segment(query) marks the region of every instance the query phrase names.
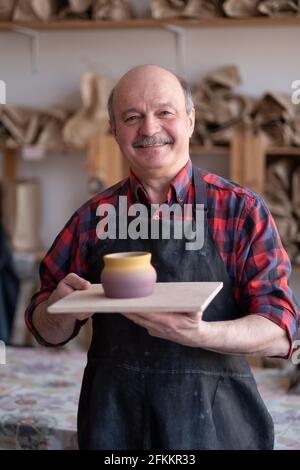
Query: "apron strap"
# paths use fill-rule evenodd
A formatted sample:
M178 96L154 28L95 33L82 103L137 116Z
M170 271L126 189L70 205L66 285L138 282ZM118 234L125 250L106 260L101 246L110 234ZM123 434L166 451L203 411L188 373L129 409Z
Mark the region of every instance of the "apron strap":
M204 210L207 211L207 193L206 184L203 178L200 177L198 168L193 165L193 181L195 188L195 204L203 204L204 206Z

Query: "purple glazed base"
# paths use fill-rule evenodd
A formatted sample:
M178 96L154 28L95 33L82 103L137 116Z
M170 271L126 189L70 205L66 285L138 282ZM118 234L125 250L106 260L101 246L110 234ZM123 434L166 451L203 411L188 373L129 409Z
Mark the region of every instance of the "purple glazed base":
M101 282L103 286L104 292L107 297L116 298L136 298L149 296L153 292L156 281L156 273L154 269L146 273L136 274L121 273L103 272L101 276Z

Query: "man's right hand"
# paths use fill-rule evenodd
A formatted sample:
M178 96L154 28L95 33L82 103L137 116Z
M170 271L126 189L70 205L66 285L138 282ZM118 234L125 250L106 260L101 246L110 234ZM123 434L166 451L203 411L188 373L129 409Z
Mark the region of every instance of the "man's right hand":
M64 278L60 281L56 288L52 293L48 299L47 304L47 308L54 303L66 296L77 290L83 290L91 288L91 283L74 273L70 273ZM64 317L71 318L75 320L84 320L92 316L94 313L69 313L65 314L58 314Z
M68 341L73 335L76 322L78 320L82 321L87 319L93 315L93 313L75 313L51 314L47 312L48 307L55 302L77 290L82 290L90 288L91 284L76 274L74 273L70 273L60 281L55 290L52 292L47 301L43 302L37 306L33 313L32 320L34 327L43 339L43 340L52 345L60 344Z

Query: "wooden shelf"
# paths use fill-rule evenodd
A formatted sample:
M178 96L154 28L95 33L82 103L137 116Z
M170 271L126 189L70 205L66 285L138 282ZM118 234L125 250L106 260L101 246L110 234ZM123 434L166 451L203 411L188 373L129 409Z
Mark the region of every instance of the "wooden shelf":
M169 25L173 25L184 28L199 28L222 27L232 27L236 26L240 27L257 26L300 26L300 15L298 16L274 17L247 17L234 19L232 18L220 17L208 19L195 20L191 19L166 19L138 18L116 21L106 20L72 20L50 21L45 22L41 21L0 22L0 30L5 30L12 31L18 28L24 28L38 30L66 30L79 29L83 30L90 29L115 29L158 28L163 28Z
M56 148L45 149L45 155L54 153L58 153L67 154L71 152L83 152L87 150L84 148L73 147L69 145L65 145L65 146L56 147ZM34 147L36 146L30 144L30 145L21 146L19 145L15 147L8 147L1 145L0 146L0 154L8 151L15 152L17 153L22 151L22 148L27 147Z
M300 147L271 147L267 150L266 154L269 156L273 156L271 155L278 156L300 156Z
M199 154L203 155L207 154L212 155L221 155L219 154L229 155L230 151L229 147L221 146L207 146L195 145L191 145L190 148L190 152L193 154Z
M192 144L190 147L190 152L193 154L206 155L204 154L213 155L230 155L230 146L208 146L196 145ZM271 147L266 151L266 155L271 156L300 156L300 147ZM75 152L73 151L81 152L85 150L75 147L66 146L55 149L47 150L46 149L46 153L60 152L64 153ZM21 151L22 147L15 147L11 148L0 145L0 152L10 151L14 151L18 152Z
M221 154L228 155L230 154L230 148L225 146L211 146L207 147L199 145L191 145L190 150L192 154L202 154L217 155ZM287 147L284 146L280 147L271 147L266 150L266 156L300 156L300 147Z
M191 144L190 149L191 153L204 154L214 154L218 155L220 154L229 155L230 151L230 146L206 146ZM267 149L266 154L269 155L278 155L287 156L291 155L300 156L300 147L287 147L283 146L281 147L271 147ZM80 151L78 152L85 150L75 147L67 146L63 146L55 149L51 149L50 152L63 152ZM21 151L22 147L19 146L15 147L6 147L0 144L0 153L7 150L16 151ZM46 154L48 151L46 149Z

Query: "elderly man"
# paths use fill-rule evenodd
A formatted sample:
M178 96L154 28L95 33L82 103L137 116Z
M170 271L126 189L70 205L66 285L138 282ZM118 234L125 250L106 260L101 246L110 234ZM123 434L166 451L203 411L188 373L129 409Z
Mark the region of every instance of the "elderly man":
M159 282L223 281L223 288L202 317L200 312L93 315L93 336L83 381L78 414L78 435L80 449L271 449L273 445L273 422L261 399L247 362L246 355L290 357L297 330L297 309L287 282L290 271L290 265L271 216L261 199L251 192L222 178L194 167L189 156L189 141L194 128L194 110L190 92L186 84L167 70L157 66L147 65L134 68L124 75L113 90L109 102L110 121L113 134L131 169L129 178L117 184L96 196L76 211L57 238L41 264L41 291L34 296L26 314L27 325L41 343L49 346L64 344L76 335L89 314L49 315L46 310L49 305L77 289L88 289L91 282L99 282L104 253L124 251L151 251ZM120 196L127 196L128 205L138 202L149 208L151 204L203 204L205 208L205 236L203 246L197 250L186 250L186 239L99 239L96 235L98 205L109 203L118 206ZM158 216L149 211L151 220Z

